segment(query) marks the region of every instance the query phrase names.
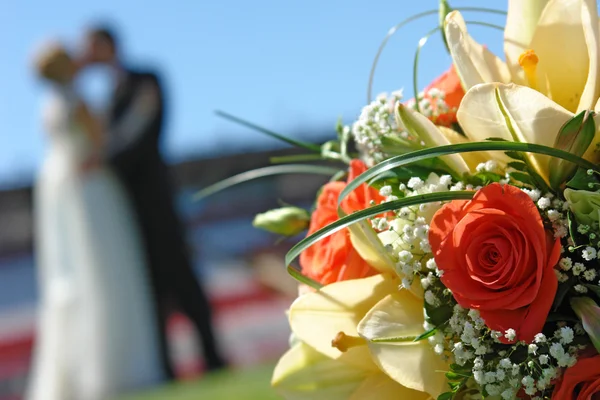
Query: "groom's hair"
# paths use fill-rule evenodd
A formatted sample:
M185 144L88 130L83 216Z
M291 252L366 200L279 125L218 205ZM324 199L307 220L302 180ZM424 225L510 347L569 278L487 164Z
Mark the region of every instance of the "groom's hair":
M112 29L106 26L99 26L92 28L89 32L89 36L97 38L103 40L110 45L115 52L116 52L118 45L117 37Z

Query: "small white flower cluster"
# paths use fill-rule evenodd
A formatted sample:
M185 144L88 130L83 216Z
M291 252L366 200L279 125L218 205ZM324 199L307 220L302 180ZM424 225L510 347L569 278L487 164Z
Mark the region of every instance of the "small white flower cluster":
M587 243L574 243L571 237L568 237L562 242L567 244L566 247L568 252L563 251L563 257L561 258L555 271L559 282L566 282L573 279L576 283L573 287L576 292L582 294L588 293L588 289L589 285L600 285L599 279L600 275L598 269L600 265L598 264L600 243L597 241L600 235L596 226L592 226L584 224L578 224L576 230L576 234L580 235L579 237L587 238ZM568 224L564 215L560 213L561 217L553 221L555 228L555 236L557 231L555 221L563 221L564 230L568 233ZM548 216L551 220L558 213L555 209L553 213L548 212ZM568 207L568 203L564 202L563 207Z
M420 113L427 117L435 123L440 123L445 125L445 121L440 121L440 117L449 113L456 113L456 107L451 107L445 102L446 93L438 88L431 88L431 89L418 93L416 103L414 99L409 100L406 105L416 110L417 110L417 101L418 103Z
M555 238L563 238L567 237L569 232L568 223L566 212L568 209L568 203L556 198L550 192L543 195L539 189L533 189L521 188L521 190L527 194L536 205L540 212L540 215L551 223L553 228Z
M399 127L395 120L394 111L395 104L402 99L402 91L393 92L390 97L385 93L381 94L372 102L363 108L358 119L352 126L351 131L362 155L368 165L373 165L386 159L389 156L384 152L382 140L386 136L391 136L404 142L408 145L411 145L410 135L400 127ZM416 142L413 138L412 142Z
M489 160L484 163L481 163L477 165L476 170L478 172L499 172L499 166L496 160Z
M437 354L439 349L449 345L456 364L460 366L472 366L473 380L490 396L499 396L504 399L512 399L521 388L530 396L550 389L561 368L566 368L575 365L577 352L585 347L574 345L575 337L586 333L578 323L572 328L565 323L560 323L553 336L548 339L542 332L536 335L533 342L528 344L522 341L511 344L502 343L501 340L512 342L517 338L517 332L513 329L508 329L503 332L489 330L477 310L466 310L456 303L451 317L445 329L437 334L429 340ZM491 358L490 354L498 354L498 359Z
M435 213L441 206L439 202L401 208L395 212L395 218L390 220L382 218L372 220L373 227L379 231L386 230L380 233L380 238L390 252L391 257L396 261L396 270L402 278L402 287L409 288L413 283L415 276L420 276L422 284L425 290L425 301L432 306L437 306L441 300L432 292L427 290L428 282L432 283L435 278L441 275L431 256L431 247L428 240L429 222ZM452 184L452 178L448 175L439 176L431 173L426 180L414 177L410 179L406 184L402 184L398 187L405 197L409 197L428 193L443 192L449 191ZM380 193L385 197L384 202L398 199L392 193L392 187L385 186L380 189Z

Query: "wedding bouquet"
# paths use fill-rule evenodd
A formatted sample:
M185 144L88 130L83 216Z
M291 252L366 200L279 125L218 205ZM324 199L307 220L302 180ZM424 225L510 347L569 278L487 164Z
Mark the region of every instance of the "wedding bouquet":
M594 0L509 0L504 36L505 62L470 37L463 16L444 1L440 2L440 27L454 66L412 100L404 101L400 92L380 96L365 107L353 126L338 126L338 138L320 147L284 139L319 153L321 158L347 163L347 169L322 186L312 212L289 206L258 215L254 225L291 237L308 227L308 236L295 245L285 257L289 272L301 282L300 295L288 309L292 334L291 347L275 368L272 384L287 399L600 399L600 261L600 182L598 118L594 110L600 109L600 39L597 6ZM332 169L313 165L290 165L258 174L289 172L332 173ZM351 154L348 142L353 139L359 153ZM461 11L498 12L480 8L465 8ZM301 268L292 267L297 257Z

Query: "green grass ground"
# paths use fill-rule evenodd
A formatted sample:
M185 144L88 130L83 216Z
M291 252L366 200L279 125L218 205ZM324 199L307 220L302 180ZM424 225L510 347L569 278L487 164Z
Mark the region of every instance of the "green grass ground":
M274 366L269 364L254 367L250 369L226 371L210 374L196 381L179 383L165 386L150 392L124 397L117 400L201 400L205 399L228 400L276 400L281 399L270 387L271 374Z

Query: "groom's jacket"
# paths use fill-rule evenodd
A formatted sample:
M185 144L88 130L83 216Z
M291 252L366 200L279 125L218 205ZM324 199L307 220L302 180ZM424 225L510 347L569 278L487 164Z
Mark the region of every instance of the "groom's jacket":
M139 220L150 269L153 271L155 285L159 285L168 270L172 272L179 268L191 268L180 222L174 208L173 195L167 167L162 159L159 148L164 116L164 97L158 76L150 72L126 71L115 91L109 114L108 151L109 161L129 193Z

